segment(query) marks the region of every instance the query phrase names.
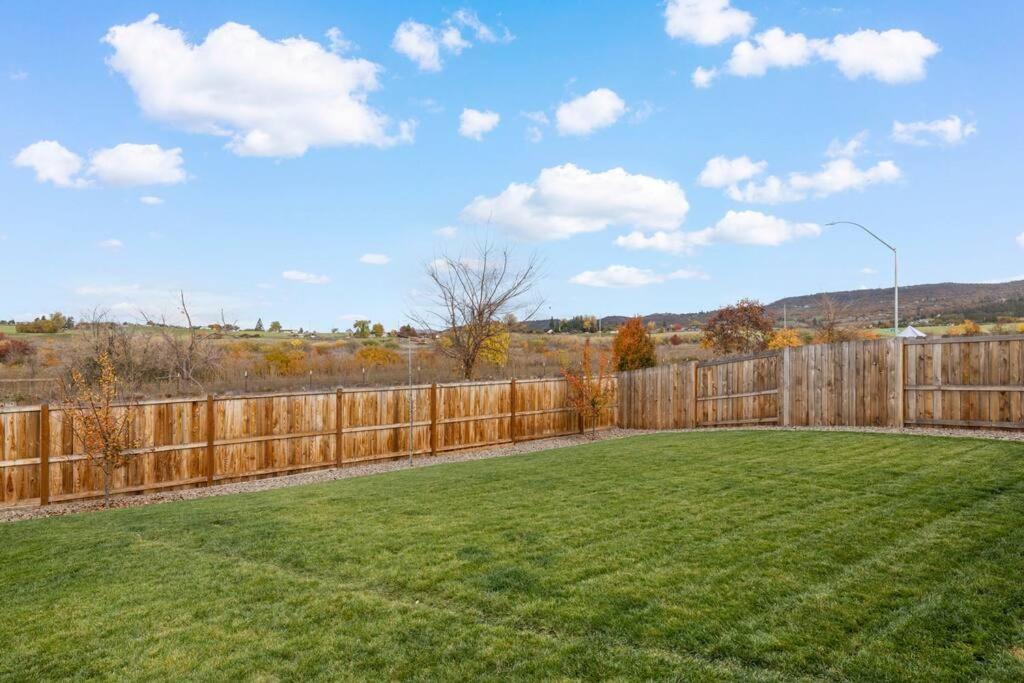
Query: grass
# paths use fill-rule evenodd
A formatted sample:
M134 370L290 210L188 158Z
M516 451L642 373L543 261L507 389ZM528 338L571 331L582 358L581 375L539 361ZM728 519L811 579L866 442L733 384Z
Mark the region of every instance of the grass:
M788 680L799 678L878 680L1022 680L1024 663L1024 445L1003 442L840 433L722 432L646 436L512 458L470 462L268 492L0 525L0 678L18 680L101 677L135 679L382 679L670 678L690 680Z

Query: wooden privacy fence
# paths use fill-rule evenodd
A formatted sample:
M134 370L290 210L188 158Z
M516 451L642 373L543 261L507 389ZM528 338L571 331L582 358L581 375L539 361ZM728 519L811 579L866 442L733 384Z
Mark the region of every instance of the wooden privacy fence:
M658 367L618 374L618 426L629 428L684 428L770 424L793 426L891 426L920 425L1024 429L1024 335L965 338L894 339L805 346L751 356Z
M114 475L112 492L123 493L185 488L407 456L410 452L422 456L453 450L563 435L582 431L583 421L568 400L568 384L562 379L537 379L296 393L147 401L125 409L134 410L133 431L140 446L138 455ZM102 496L102 473L84 457L62 410L45 405L0 410L0 505L37 502L41 504ZM598 421L598 430L614 425L614 405Z

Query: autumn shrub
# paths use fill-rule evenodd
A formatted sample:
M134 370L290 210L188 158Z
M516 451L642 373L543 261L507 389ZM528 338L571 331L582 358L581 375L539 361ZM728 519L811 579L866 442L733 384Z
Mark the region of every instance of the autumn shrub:
M401 362L401 356L394 350L378 346L373 346L367 345L359 349L355 354L355 358L362 363L366 365L379 367L397 364Z
M17 364L25 361L35 354L36 348L27 342L9 337L0 332L0 364Z
M652 367L658 364L654 342L641 318L637 316L629 319L619 328L613 343L613 361L617 370L624 371Z
M274 345L263 353L263 361L275 372L280 375L293 375L302 373L305 369L307 356L301 345L297 346L290 342L283 342Z
M946 336L976 336L982 334L982 330L979 324L969 319L966 319L958 325L952 325L947 329Z
M673 334L668 338L667 342L673 346L678 346L684 343L684 339L678 334Z
M796 331L790 328L785 328L774 331L767 344L767 348L772 350L783 349L789 347L798 347L802 345L803 341Z

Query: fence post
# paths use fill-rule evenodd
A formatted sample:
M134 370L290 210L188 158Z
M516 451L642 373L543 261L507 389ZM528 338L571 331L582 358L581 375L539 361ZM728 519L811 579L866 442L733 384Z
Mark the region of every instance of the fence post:
M208 394L206 401L206 428L207 436L206 455L207 485L212 485L214 481L215 460L214 457L215 423L214 398L212 394Z
M343 387L338 387L335 394L336 404L335 457L336 467L342 467L344 460L344 444L343 437L345 417L344 412L344 406Z
M895 359L896 367L894 372L895 376L895 386L894 390L895 398L894 412L895 426L900 429L905 428L905 345L902 338L896 336L895 341Z
M694 429L699 426L698 399L699 361L691 361L691 393L690 397L691 415L691 424Z
M791 370L792 366L791 347L786 346L783 350L782 379L778 388L781 393L782 405L782 426L791 426Z
M38 442L39 456L39 480L40 506L49 505L50 490L49 464L50 448L50 433L49 406L45 402L39 409L39 438Z
M430 390L430 453L432 456L437 454L437 444L438 446L437 433L438 405L438 387L436 383L432 383Z
M512 443L515 443L517 439L517 380L513 377L510 381L510 439Z

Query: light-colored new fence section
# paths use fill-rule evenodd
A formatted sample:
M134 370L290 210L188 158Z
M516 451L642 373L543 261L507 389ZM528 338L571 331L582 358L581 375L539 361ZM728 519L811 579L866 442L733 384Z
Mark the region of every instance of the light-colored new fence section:
M682 428L771 424L802 426L883 426L928 425L1024 429L1024 335L990 337L869 341L799 347L755 356L664 366L619 374L618 425L628 428Z
M112 487L115 492L136 492L191 487L406 456L411 449L418 457L451 450L577 433L582 427L578 413L570 406L567 383L561 379L542 379L242 396L144 402L130 409L136 412L132 427L141 453L115 475ZM85 459L63 412L56 407L35 406L0 410L0 504L58 502L102 495L102 473ZM598 421L598 429L614 425L614 405Z

